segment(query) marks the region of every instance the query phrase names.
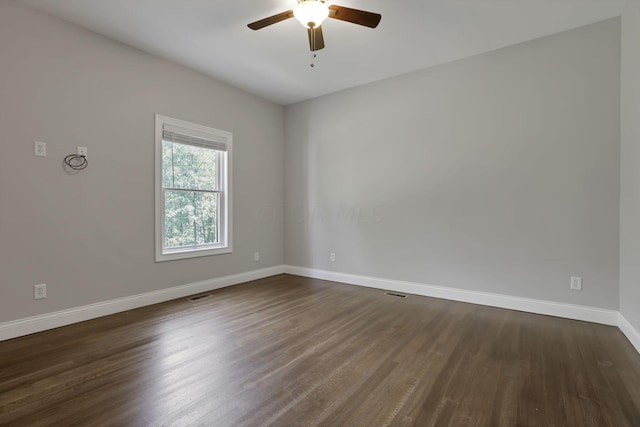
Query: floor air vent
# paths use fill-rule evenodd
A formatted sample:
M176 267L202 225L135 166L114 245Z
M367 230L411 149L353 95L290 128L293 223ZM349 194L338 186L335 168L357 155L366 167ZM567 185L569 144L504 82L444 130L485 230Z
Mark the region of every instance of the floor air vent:
M204 295L199 295L191 297L188 298L189 301L197 301L211 296L211 294L202 294Z
M385 292L386 295L397 297L404 298L408 297L407 296L402 294L390 292Z

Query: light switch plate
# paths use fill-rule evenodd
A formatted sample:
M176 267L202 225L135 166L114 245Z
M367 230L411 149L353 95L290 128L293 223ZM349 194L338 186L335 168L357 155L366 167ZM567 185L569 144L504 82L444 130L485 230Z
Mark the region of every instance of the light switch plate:
M46 157L47 155L46 144L47 143L38 141L34 141L34 155L37 156L42 157Z

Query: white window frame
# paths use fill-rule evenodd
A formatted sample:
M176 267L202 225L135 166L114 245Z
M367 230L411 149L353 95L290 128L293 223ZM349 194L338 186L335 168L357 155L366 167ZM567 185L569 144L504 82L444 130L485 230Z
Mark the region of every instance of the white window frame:
M233 252L232 237L232 133L156 114L155 119L155 261L159 262L229 253ZM219 173L220 184L219 188L220 200L218 223L219 244L198 245L176 248L164 248L164 220L165 216L164 191L162 183L163 171L162 153L163 147L163 133L165 129L179 129L180 134L210 141L214 143L226 143L226 154L220 161L221 169Z

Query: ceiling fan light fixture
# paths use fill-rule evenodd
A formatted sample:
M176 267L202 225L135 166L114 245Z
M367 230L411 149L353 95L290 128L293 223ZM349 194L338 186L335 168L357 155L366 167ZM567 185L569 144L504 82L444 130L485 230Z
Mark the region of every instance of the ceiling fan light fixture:
M294 17L306 28L310 28L319 27L329 14L329 8L325 3L319 0L301 0L293 10Z

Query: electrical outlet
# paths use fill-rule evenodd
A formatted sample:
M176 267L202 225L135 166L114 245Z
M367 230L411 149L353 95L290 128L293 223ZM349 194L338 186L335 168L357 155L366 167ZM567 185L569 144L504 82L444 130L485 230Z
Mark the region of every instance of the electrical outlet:
M582 277L578 277L572 276L570 282L570 289L572 290L581 291L582 289Z
M34 155L37 156L41 157L45 157L47 156L46 143L44 142L34 141Z
M34 285L34 299L43 299L47 297L47 291L46 284L37 284L39 285Z
M336 254L332 252L331 254L330 252L330 261L332 262L336 262Z
M82 156L88 157L87 156L88 151L86 147L77 146L77 155Z
M259 261L260 259L260 253L258 252L254 252L254 261Z

